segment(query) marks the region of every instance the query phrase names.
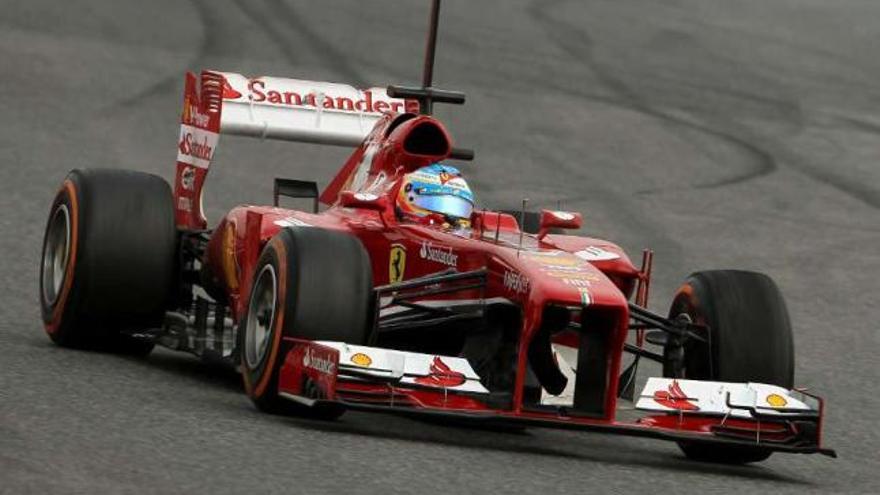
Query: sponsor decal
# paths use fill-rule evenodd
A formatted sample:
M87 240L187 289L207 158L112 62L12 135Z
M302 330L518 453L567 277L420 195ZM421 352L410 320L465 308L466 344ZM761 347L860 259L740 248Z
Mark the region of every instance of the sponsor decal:
M239 268L235 253L235 228L232 223L227 223L223 235L221 249L221 264L227 285L234 290L238 290L239 286Z
M425 260L432 261L449 266L454 268L457 267L458 255L451 247L442 247L433 245L430 241L422 241L419 253L420 257Z
M681 388L677 381L673 380L669 386L667 391L663 391L659 390L654 392L653 399L658 403L669 408L684 411L698 411L699 407L691 402Z
M185 190L191 191L194 189L195 175L195 169L192 167L184 167L184 168L181 174L181 187Z
M369 367L372 363L372 359L367 355L363 353L357 353L351 356L350 360L353 364L364 367Z
M578 258L561 255L561 251L551 255L547 252L531 252L526 256L533 261L545 266L552 267L580 267L584 261Z
M354 198L360 201L364 201L369 202L375 201L379 198L378 197L377 195L370 193L366 193L360 192L354 194Z
M620 258L619 254L609 251L597 246L591 246L574 253L576 256L586 261L606 261Z
M201 112L198 106L192 103L192 98L188 93L185 97L181 122L184 124L195 126L203 129L207 129L210 121L210 116Z
M591 280L583 278L562 278L562 281L566 284L578 288L589 288L591 285Z
M582 278L598 281L598 277L581 266L574 266L570 267L562 266L547 266L542 267L541 271L549 276L561 278L565 277Z
M579 291L581 299L581 304L584 306L589 306L592 302L590 294L587 288L579 288Z
M248 81L248 99L253 102L296 107L308 106L330 110L364 113L409 112L418 113L420 104L414 100L384 100L381 95L374 95L371 90L365 90L361 92L361 98L356 100L348 97L326 95L322 93L310 92L306 93L294 91L280 91L268 88L265 81L258 79ZM230 96L241 94L233 89L234 93L229 93ZM227 91L224 91L224 98L227 98Z
M192 211L192 207L193 203L191 198L180 196L178 199L177 210L189 213Z
M778 394L771 394L766 397L765 401L771 406L779 408L787 406L787 400L782 396Z
M519 294L527 292L530 286L530 282L528 278L520 273L506 269L503 279L504 287L512 292Z
M542 270L546 275L561 278L568 278L586 280L593 282L599 281L600 277L594 273L579 268L574 270L555 268L548 270Z
M569 212L563 211L551 211L550 213L556 217L557 218L564 221L570 221L574 219L575 219L575 215Z
M277 220L273 222L276 225L283 227L312 227L312 225L296 217L291 216L283 219Z
M236 99L241 98L242 94L231 87L228 81L224 78L223 82L223 86L222 99Z
M415 383L428 386L446 388L459 386L465 383L466 378L463 373L452 370L447 364L443 362L439 356L435 356L430 367L430 375L415 378Z
M208 168L218 141L218 134L213 132L208 131L189 125L181 124L177 161L201 168Z
M334 362L326 357L322 357L313 352L313 347L307 347L304 355L302 364L306 368L313 369L322 373L333 374L336 366Z
M389 255L389 283L397 283L402 281L405 275L406 261L406 247L401 244L392 244Z
M557 256L564 251L529 251L530 256Z

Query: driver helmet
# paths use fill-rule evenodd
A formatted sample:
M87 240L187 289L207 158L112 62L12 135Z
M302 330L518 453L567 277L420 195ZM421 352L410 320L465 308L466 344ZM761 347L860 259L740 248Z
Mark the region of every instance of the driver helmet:
M435 163L417 170L404 176L396 201L397 210L401 217L412 220L432 223L436 219L449 224L458 225L469 222L474 207L473 193L457 168L445 164Z

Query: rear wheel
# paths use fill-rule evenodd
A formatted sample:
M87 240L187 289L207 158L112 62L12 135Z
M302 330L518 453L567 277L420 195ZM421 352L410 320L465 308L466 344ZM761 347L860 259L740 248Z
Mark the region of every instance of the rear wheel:
M330 419L340 414L339 410L315 410L278 397L279 372L290 346L282 337L337 341L353 344L366 344L372 320L369 316L371 311L372 275L369 257L359 240L351 235L315 228L289 228L281 231L268 242L257 264L249 302L238 333L242 373L247 394L259 409L273 413L295 413Z
M695 323L707 325L710 333L709 344L694 341L684 344L684 354L676 359L670 359L675 350L667 346L664 376L732 382L760 382L789 388L793 387L794 365L793 339L789 317L783 296L774 282L764 274L746 271L718 270L693 273L675 295L669 314L670 319L686 317ZM765 449L686 442L678 443L687 457L703 461L737 464L761 461L769 457L771 452Z
M170 187L162 178L141 172L104 169L72 170L53 201L44 237L40 277L40 301L45 330L54 343L69 347L86 347L133 354L148 354L153 346L151 342L131 337L129 333L161 324L175 281L176 255L176 235Z

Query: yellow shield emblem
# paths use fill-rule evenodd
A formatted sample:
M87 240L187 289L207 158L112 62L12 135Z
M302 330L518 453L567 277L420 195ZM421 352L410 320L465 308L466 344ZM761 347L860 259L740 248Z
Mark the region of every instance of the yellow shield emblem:
M406 247L401 244L393 244L391 247L389 257L389 283L396 283L401 282L404 278L406 263Z

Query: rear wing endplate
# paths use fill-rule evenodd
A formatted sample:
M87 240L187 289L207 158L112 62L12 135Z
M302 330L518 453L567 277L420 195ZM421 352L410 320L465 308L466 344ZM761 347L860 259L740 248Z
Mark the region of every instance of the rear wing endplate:
M204 229L208 225L202 211L202 188L221 134L226 134L292 141L354 147L359 145L383 115L390 112L418 112L418 101L387 97L386 89L377 87L361 90L342 84L274 77L249 78L236 73L203 70L200 77L187 72L174 189L174 198L176 222L179 228Z

